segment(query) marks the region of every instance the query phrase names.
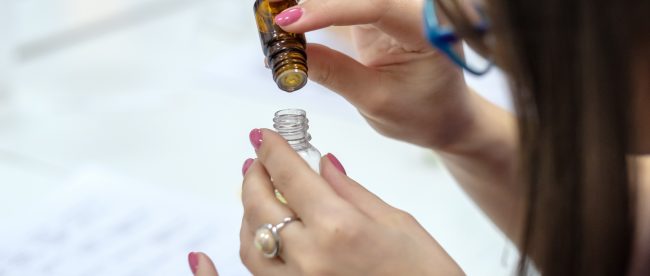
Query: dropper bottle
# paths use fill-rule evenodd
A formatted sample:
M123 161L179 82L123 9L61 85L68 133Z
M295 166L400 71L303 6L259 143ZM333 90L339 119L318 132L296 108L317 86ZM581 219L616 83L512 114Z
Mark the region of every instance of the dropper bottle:
M306 42L304 34L286 32L275 23L274 18L284 10L297 4L297 0L256 0L254 7L254 11L262 49L265 56L268 67L272 70L273 78L279 88L287 92L293 92L300 89L306 85L308 79L307 58L305 51L306 47Z

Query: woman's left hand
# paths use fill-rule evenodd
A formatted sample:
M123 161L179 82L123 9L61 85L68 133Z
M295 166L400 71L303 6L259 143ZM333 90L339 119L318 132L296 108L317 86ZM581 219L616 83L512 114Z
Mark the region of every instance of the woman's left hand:
M252 130L251 141L256 150L258 159L245 162L243 170L244 176L242 197L244 208L244 215L240 235L240 256L246 267L255 275L463 275L462 270L434 239L408 214L390 206L347 176L343 168L333 155L329 154L321 159L320 175L311 169L308 165L288 144L282 137L270 130ZM278 258L266 258L254 244L256 230L262 225L279 223L286 217L299 218L299 220L289 223L279 231L281 245ZM278 189L287 200L286 206L276 199L273 189Z

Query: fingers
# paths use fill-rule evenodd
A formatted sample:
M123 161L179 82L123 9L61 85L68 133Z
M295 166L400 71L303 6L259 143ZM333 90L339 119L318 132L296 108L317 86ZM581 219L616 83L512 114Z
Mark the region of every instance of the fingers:
M256 129L251 132L251 142L255 147L258 158L258 162L263 165L273 181L273 185L283 194L287 201L289 208L295 212L307 226L311 223L315 222L320 217L325 206L330 206L326 209L339 208L345 208L348 204L337 196L328 184L313 170L309 166L289 145L286 140L273 131L262 129ZM252 172L249 170L248 175Z
M217 276L219 275L212 261L207 255L203 253L191 252L188 256L188 261L191 270L194 275L199 276Z
M245 175L242 191L242 199L244 207L244 221L251 227L253 232L249 233L251 236L257 228L265 224L276 224L288 217L297 217L292 211L276 199L273 186L271 182L270 177L264 168L259 162L254 162L249 168ZM291 223L282 229L282 232L286 232L290 237L297 237L301 235L299 232L302 228L302 224L299 220Z
M335 156L330 153L321 158L321 175L339 196L347 201L371 218L380 220L388 214L394 211L395 209L387 204L378 197L350 178L346 175L342 165Z
M403 0L358 0L354 1L344 0L307 0L292 8L287 9L275 18L277 24L287 31L291 32L302 33L334 25L352 25L373 24L389 35L394 37L401 41L409 43L422 41L423 26L422 15L423 1Z
M244 204L244 219L243 224L246 224L250 232L246 233L241 233L241 239L254 239L256 230L263 225L268 224L276 225L288 217L296 218L297 216L286 206L278 201L275 195L274 188L271 182L270 177L263 166L258 162L253 162L245 173L245 177L242 192L242 200ZM299 255L304 242L301 238L305 237L304 226L301 221L294 221L285 225L278 233L281 239L281 248L279 254L286 261L291 261L296 259ZM262 254L260 250L256 254Z
M362 109L369 105L375 94L381 91L381 73L372 68L367 67L350 57L337 51L322 45L316 44L309 44L307 48L309 75L310 79L322 85L339 94L354 105Z

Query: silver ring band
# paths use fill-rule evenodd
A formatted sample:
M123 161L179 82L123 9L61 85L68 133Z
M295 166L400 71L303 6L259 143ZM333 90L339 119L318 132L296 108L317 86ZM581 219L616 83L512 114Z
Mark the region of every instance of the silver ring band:
M283 221L275 225L274 228L276 230L273 230L277 232L279 231L289 223L293 222L294 221L298 220L298 219L291 217L287 217L283 219Z
M256 232L255 237L255 244L257 248L261 251L266 258L273 258L278 256L281 249L281 239L279 235L279 231L281 230L288 224L295 221L299 221L299 219L291 217L286 217L279 223L275 225L269 224L265 224L259 227Z

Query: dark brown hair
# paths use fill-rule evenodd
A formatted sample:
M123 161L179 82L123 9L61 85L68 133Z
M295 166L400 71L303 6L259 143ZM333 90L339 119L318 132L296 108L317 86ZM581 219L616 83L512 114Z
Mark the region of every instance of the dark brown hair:
M543 275L627 275L630 264L634 226L634 201L626 157L634 129L629 125L634 84L633 63L643 44L647 46L649 0L612 1L596 0L549 0L535 1L513 0L489 0L488 9L495 38L494 58L509 76L519 125L521 156L521 177L527 188L527 214L520 245L523 255L519 273L525 275L530 259Z

